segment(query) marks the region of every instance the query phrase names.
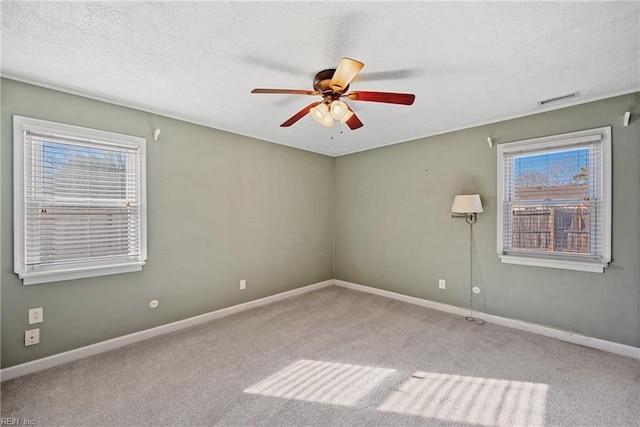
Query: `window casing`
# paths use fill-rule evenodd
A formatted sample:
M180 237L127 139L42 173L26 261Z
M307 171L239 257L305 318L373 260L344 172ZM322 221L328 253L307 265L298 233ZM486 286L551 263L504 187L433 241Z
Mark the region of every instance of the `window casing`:
M611 127L604 127L595 129L498 145L498 165L497 252L503 263L557 268L602 273L611 260Z
M14 116L14 269L25 285L128 272L140 271L146 260L146 140L142 138L23 117Z

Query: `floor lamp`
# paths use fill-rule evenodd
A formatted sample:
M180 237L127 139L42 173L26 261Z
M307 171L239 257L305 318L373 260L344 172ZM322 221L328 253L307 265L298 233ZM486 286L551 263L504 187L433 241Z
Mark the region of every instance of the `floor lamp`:
M477 213L483 212L481 200L478 194L472 195L457 195L455 196L452 208L453 217L465 218L465 220L470 226L470 283L469 287L470 295L470 316L465 317L466 320L481 325L485 323L485 321L473 316L473 233L473 225L477 219Z

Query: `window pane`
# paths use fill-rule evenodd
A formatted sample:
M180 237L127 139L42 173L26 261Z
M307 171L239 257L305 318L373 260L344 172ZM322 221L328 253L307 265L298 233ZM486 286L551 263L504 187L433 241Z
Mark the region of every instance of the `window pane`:
M27 138L26 159L30 167L25 179L27 190L25 205L26 238L25 243L25 263L28 270L37 269L42 266L113 259L134 259L141 254L139 196L139 155L137 149L94 142L74 141L32 133Z
M591 225L591 214L590 203L578 203L576 204L535 205L515 205L511 207L511 241L508 246L512 249L540 252L549 252L590 255L591 251L590 235Z
M512 201L557 200L589 200L590 162L590 148L580 148L571 150L540 154L520 156L514 156L514 184Z
M37 264L42 265L50 263L89 260L138 255L140 250L139 243L139 225L137 219L128 208L81 208L73 206L58 206L43 208L28 208L27 213L27 225L36 230L27 237L26 246L26 256L27 264Z
M597 154L597 150L593 145L565 150L558 150L542 153L513 155L509 162L510 185L507 189L507 199L513 202L507 205L506 219L505 248L513 250L538 252L589 255L594 254L594 244L598 241L591 236L595 229L591 221L592 199L591 195L595 193L595 175L591 165L596 163L592 158Z
M41 167L34 170L34 177L40 180L42 197L55 198L72 198L100 200L127 200L129 190L135 190L135 177L127 177L127 167L128 155L122 151L75 145L44 140L41 143Z

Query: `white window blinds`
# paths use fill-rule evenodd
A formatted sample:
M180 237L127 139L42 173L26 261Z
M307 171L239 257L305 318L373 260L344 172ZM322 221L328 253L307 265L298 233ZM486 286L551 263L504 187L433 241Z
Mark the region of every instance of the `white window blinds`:
M95 274L86 274L92 270L101 274L111 274L109 267L137 266L136 271L146 258L146 249L143 173L144 145L140 144L140 138L126 137L119 142L116 134L100 135L99 131L85 130L90 138L77 137L79 127L65 133L64 127L54 132L27 125L19 129L21 142L22 183L21 202L23 223L20 232L22 243L20 265L16 267L23 278L38 277L42 279L31 279L30 284L49 280L48 275L58 272L83 271L82 277ZM76 277L64 277L57 280Z
M498 190L500 195L499 232L499 255L547 258L579 262L591 261L605 266L610 260L610 169L605 161L608 157L610 133L594 131L579 134L504 144L499 150L500 173Z

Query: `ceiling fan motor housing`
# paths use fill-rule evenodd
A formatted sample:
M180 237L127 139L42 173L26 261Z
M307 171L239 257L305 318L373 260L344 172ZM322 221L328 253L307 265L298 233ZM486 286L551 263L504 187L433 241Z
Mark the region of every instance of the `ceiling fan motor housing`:
M326 101L331 101L337 99L340 95L348 90L349 84L339 92L334 91L334 88L330 85L331 81L336 69L327 69L317 73L314 77L313 85L314 89L324 97Z

